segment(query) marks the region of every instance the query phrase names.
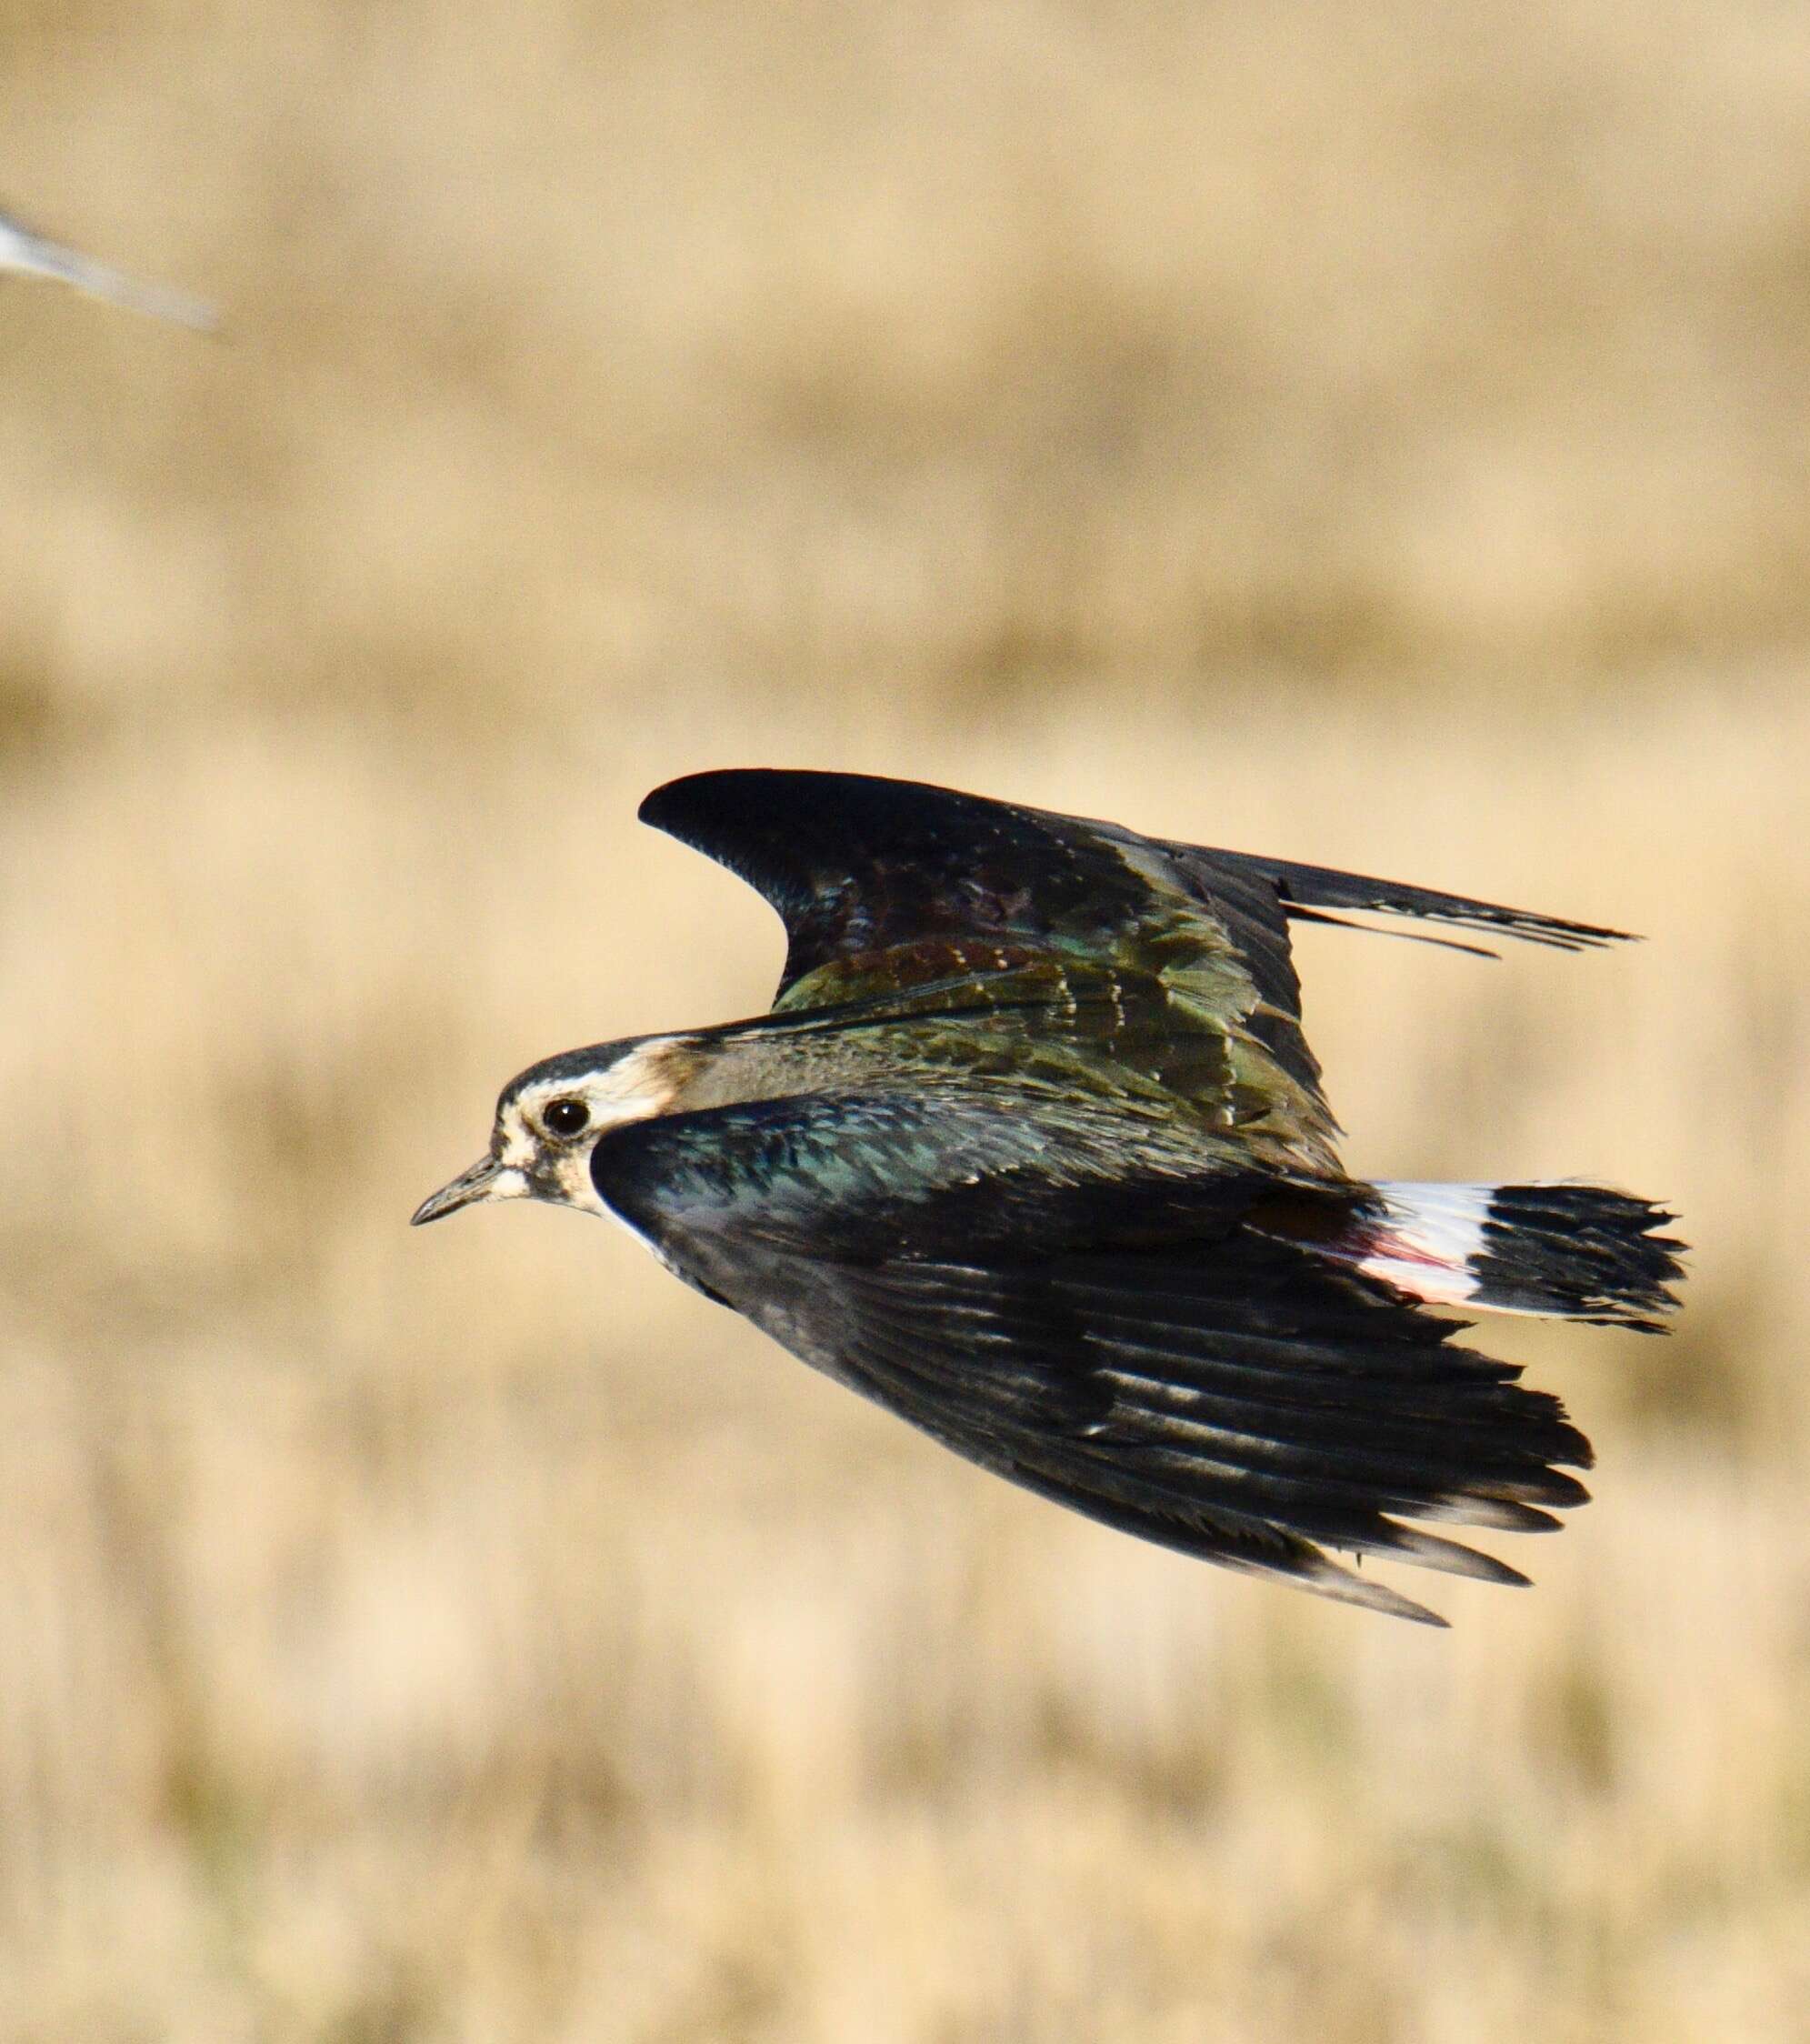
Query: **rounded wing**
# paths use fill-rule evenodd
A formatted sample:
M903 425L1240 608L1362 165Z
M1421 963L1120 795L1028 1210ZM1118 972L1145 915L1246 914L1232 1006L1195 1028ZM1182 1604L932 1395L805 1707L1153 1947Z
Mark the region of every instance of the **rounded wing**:
M598 1191L676 1273L749 1318L794 1352L988 1469L1107 1524L1189 1554L1412 1618L1434 1614L1331 1558L1329 1547L1515 1583L1518 1573L1414 1521L1538 1529L1586 1494L1563 1467L1587 1467L1591 1450L1552 1397L1520 1387L1517 1370L1456 1345L1452 1326L1420 1312L1399 1292L1316 1252L1302 1202L1324 1201L1331 1228L1362 1189L1288 1192L1255 1176L1095 1177L1074 1155L1055 1158L1033 1122L979 1102L821 1095L753 1103L633 1125L605 1136L592 1162Z
M1274 1066L1248 1078L1299 1096L1288 1103L1323 1137L1333 1132L1300 1018L1300 989L1289 947L1289 918L1338 920L1326 911L1375 911L1575 948L1614 941L1620 933L1405 886L1291 863L1145 837L1114 825L1063 816L923 784L864 776L774 769L736 769L694 775L659 787L642 803L640 817L715 858L755 887L782 917L789 947L775 1006L822 1007L933 979L1013 971L1032 958L1079 958L1153 977L1191 1015L1248 1038Z

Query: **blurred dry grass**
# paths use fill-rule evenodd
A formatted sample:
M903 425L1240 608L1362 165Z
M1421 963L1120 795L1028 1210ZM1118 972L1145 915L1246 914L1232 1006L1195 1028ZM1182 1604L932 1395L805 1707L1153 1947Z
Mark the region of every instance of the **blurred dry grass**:
M1810 1580L1805 777L1810 763L1810 17L1787 5L935 6L110 7L0 5L7 196L72 239L223 299L234 331L213 347L43 292L0 295L0 959L1 1321L0 2033L23 2039L625 2039L639 2044L1151 2044L1810 2038ZM757 902L631 820L647 785L734 760L898 771L1632 925L1654 941L1620 957L1467 962L1310 932L1309 1007L1359 1167L1416 1176L1595 1173L1677 1199L1699 1253L1680 1337L1506 1336L1567 1394L1603 1449L1598 1502L1529 1561L1532 1597L1437 1585L1458 1630L1435 1638L1189 1568L1007 1493L817 1382L601 1230L519 1209L412 1238L409 1207L478 1146L497 1083L554 1047L760 1006L778 947Z

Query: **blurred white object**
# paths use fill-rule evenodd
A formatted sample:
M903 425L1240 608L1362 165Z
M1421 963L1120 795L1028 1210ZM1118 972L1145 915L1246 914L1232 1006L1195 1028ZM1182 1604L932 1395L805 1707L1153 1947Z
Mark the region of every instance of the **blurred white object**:
M50 278L146 315L206 331L217 326L217 314L212 306L171 288L135 279L77 251L45 239L10 216L0 212L0 273L10 272Z

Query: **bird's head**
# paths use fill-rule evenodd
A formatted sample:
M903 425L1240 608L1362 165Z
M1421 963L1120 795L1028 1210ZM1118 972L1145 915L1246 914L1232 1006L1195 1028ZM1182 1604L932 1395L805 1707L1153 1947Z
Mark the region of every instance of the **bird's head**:
M610 1128L672 1111L695 1060L685 1037L660 1037L625 1040L565 1053L532 1067L509 1082L499 1097L488 1155L425 1200L413 1216L413 1226L436 1220L474 1203L532 1197L601 1215L607 1212L590 1175L591 1154L599 1137Z

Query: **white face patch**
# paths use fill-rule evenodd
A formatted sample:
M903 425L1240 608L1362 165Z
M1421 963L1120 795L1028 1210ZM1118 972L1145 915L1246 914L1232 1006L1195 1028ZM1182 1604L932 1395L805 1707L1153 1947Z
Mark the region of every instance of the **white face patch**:
M502 1112L496 1157L501 1167L523 1173L527 1195L611 1218L617 1217L598 1195L590 1172L590 1156L598 1136L608 1129L669 1112L677 1102L691 1061L685 1054L685 1037L662 1037L644 1041L597 1072L542 1079L523 1087ZM557 1103L580 1103L586 1111L583 1126L567 1137L559 1127Z
M695 1066L693 1037L668 1037L617 1046L598 1046L588 1069L584 1051L551 1061L543 1077L525 1075L505 1092L486 1156L422 1203L414 1217L415 1226L433 1221L473 1205L527 1197L620 1220L597 1192L591 1172L592 1157L599 1137L614 1127L665 1114L675 1108Z

